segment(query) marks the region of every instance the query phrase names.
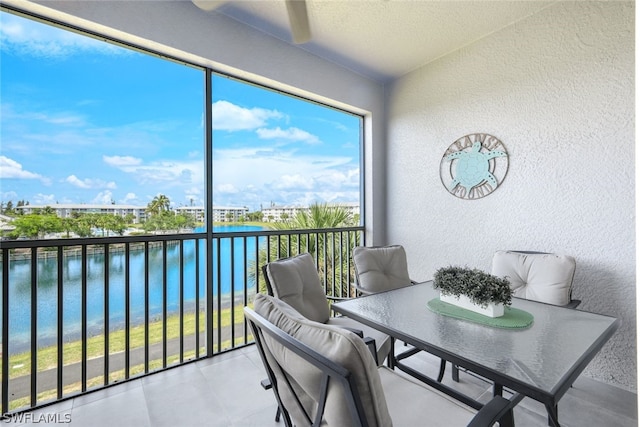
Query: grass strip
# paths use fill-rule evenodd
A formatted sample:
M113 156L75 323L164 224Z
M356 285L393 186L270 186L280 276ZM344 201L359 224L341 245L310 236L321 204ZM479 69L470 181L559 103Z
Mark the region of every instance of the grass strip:
M31 351L9 356L10 379L31 374ZM57 345L37 349L37 361L38 371L56 368L58 353ZM63 343L63 366L82 362L82 340ZM87 359L104 356L104 333L87 338ZM125 351L125 330L121 329L109 333L109 354ZM130 350L143 347L145 343L145 331L144 324L130 327ZM179 314L167 316L167 340L175 339L180 337L180 318ZM162 327L162 320L158 320L149 323L149 345L161 343L163 338ZM212 313L214 329L221 329L226 327L230 327L232 323L231 314L231 308L221 309L221 324L218 328L218 316L216 310ZM196 333L195 328L196 313L184 313L183 318L183 334L185 338ZM234 306L234 324L241 324L244 320L243 305ZM199 332L205 332L205 316L204 312L199 312Z

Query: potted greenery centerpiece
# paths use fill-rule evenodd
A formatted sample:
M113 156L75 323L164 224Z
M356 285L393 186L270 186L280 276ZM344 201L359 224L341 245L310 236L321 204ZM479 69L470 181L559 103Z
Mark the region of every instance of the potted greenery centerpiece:
M512 291L508 280L487 273L481 270L450 266L438 269L435 274L433 282L434 288L440 290L440 300L452 304L492 317L501 317L504 313L504 305L511 305Z

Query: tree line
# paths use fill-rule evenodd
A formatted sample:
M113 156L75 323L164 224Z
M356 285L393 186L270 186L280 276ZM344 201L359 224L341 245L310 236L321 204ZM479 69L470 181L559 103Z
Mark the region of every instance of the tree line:
M18 214L22 210L15 210L11 201L2 207L3 214L14 216L14 220L9 224L16 228L5 233L10 239L27 238L33 239L44 238L47 234L60 233L64 237L87 237L106 236L114 234L122 236L129 227L134 225L135 217L132 213L124 216L102 213L90 213L72 212L70 217L64 218L58 217L54 208L50 206L35 209L29 214ZM165 195L157 195L147 206L146 210L148 217L141 225L143 232L152 232L176 230L195 227L196 223L194 218L186 214L177 214L170 210L170 201ZM28 202L19 201L16 207L28 206Z

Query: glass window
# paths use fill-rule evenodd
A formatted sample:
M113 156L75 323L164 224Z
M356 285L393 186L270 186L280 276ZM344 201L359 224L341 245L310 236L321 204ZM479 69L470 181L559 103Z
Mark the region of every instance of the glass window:
M1 76L0 175L2 210L11 215L16 212L33 213L34 209L52 207L59 216L66 216L65 212L85 213L106 212L133 216L127 224L144 222L146 207L160 195L167 197L170 207L202 205L204 199L203 70L97 40L56 27L2 12L1 16ZM27 202L33 209L16 209ZM107 234L95 230L93 236ZM50 230L45 230L37 237L43 237Z
M303 99L218 75L213 75L212 87L214 203L226 206L247 207L250 213L261 211L265 222L277 222L291 219L299 212L315 204L343 207L352 214L352 218L358 225L360 197L360 175L361 117Z

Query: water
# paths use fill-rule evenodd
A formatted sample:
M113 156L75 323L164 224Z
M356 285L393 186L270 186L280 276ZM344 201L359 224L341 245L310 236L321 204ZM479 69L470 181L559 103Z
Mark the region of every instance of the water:
M11 261L9 275L9 307L10 353L25 351L30 347L31 309L31 267L30 260ZM37 326L39 347L54 344L57 336L58 294L57 258L37 259ZM65 256L63 260L63 334L65 341L78 339L81 335L82 263L80 256ZM204 240L197 241L185 241L183 247L183 305L185 312L195 312L196 292L200 298L200 306L204 304L205 296L207 259ZM87 325L90 334L102 331L104 327L105 275L105 254L88 254L86 271ZM109 321L111 330L123 328L125 316L125 253L112 251L109 256ZM145 263L144 250L131 249L129 270L130 286L130 315L132 324L144 323L145 309ZM257 238L246 238L247 260L245 267L245 239L234 238L233 250L235 261L233 268L233 285L234 293L241 295L246 286L251 290L255 289L255 280L251 276L245 284L245 269L255 265ZM163 303L163 259L161 247L149 247L149 311L151 319L162 317ZM214 296L218 296L218 270L220 277L220 298L230 298L232 282L231 238L220 239L220 265L217 264L217 246L214 240L213 252ZM167 245L166 269L167 273L167 310L169 314L178 313L180 306L180 248L178 244ZM225 226L215 228L215 232L261 231L262 227L250 226ZM196 244L200 245L199 252L199 272L196 271ZM199 277L199 289L196 289L196 273Z

